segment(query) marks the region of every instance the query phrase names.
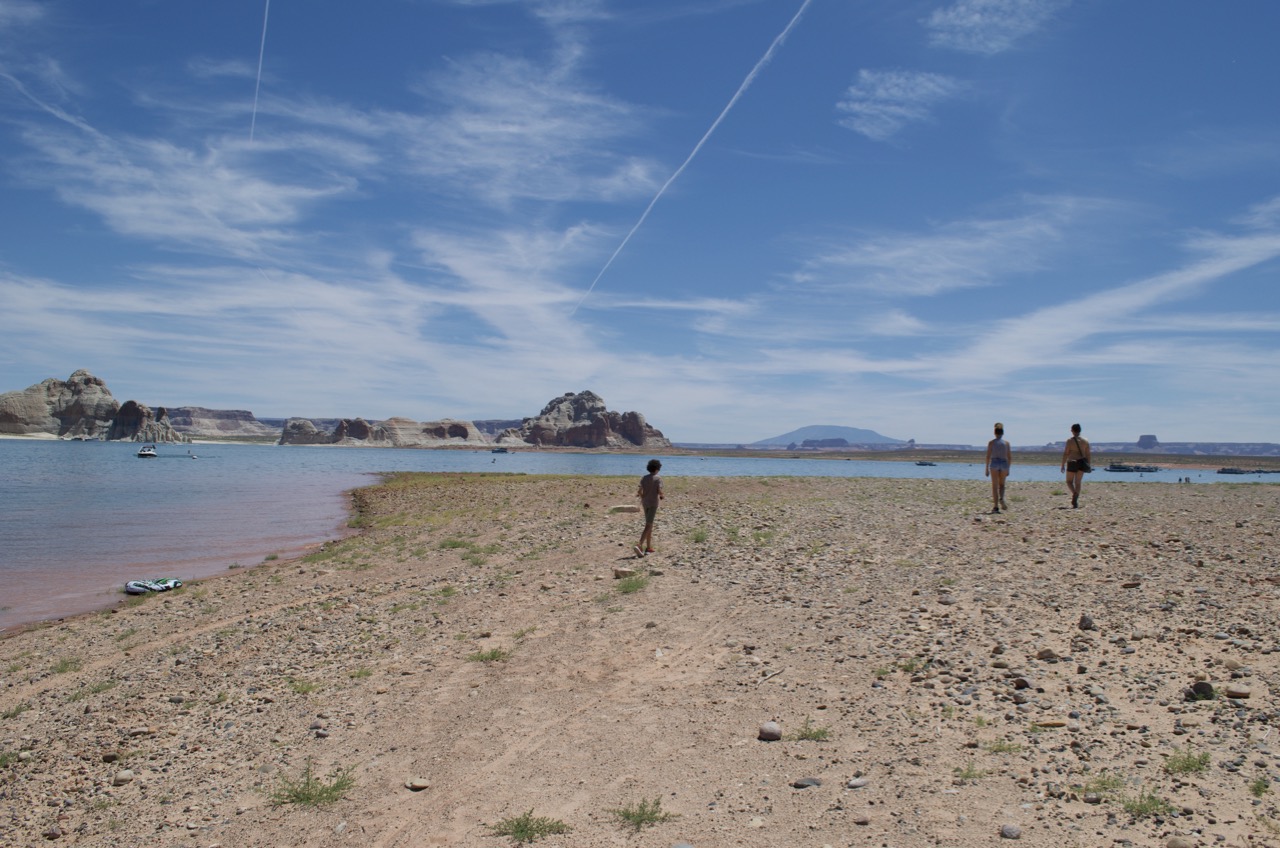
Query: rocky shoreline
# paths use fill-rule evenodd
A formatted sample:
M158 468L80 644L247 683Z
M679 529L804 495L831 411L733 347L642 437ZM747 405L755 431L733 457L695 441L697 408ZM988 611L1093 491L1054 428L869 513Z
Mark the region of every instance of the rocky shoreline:
M1275 546L1280 487L1265 484L1204 486L1087 484L1082 509L1070 510L1061 484L1011 483L1009 512L986 515L989 493L981 481L780 478L668 478L655 555L639 561L628 554L638 530L631 478L400 474L355 495L359 533L300 560L274 562L98 613L0 639L0 844L247 846L511 845L495 832L527 811L570 829L537 840L547 846L977 846L1010 839L1034 846L1280 845L1276 687L1280 685L1280 601ZM657 800L662 813L633 832L616 814ZM341 797L312 806L289 794L309 779Z

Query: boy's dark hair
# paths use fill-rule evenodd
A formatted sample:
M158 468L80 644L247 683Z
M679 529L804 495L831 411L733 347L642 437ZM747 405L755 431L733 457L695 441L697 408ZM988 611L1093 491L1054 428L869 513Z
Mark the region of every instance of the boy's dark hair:
M662 463L656 459L651 459L647 465L647 470L651 473L657 472L662 466Z

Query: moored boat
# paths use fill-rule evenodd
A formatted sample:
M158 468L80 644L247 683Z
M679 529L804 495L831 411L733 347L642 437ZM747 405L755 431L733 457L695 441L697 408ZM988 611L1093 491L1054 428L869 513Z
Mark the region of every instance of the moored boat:
M1158 466L1133 464L1114 462L1107 466L1106 470L1110 472L1147 473L1154 473L1161 470Z
M141 447L136 454L138 458L155 458L159 456L155 446L148 444Z

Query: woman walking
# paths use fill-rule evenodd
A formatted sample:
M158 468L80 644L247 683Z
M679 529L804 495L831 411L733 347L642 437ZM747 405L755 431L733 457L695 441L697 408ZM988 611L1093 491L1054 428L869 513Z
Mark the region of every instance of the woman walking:
M999 514L1002 508L1007 509L1005 498L1005 483L1011 467L1011 449L1009 443L1003 439L1004 429L1002 423L998 422L994 425L994 438L987 445L984 474L990 478L992 490L993 506L992 512Z
M1072 508L1077 508L1082 486L1084 472L1091 471L1091 450L1088 441L1080 437L1081 425L1077 423L1071 426L1072 438L1067 441L1065 446L1060 470L1065 471L1067 484L1072 494Z

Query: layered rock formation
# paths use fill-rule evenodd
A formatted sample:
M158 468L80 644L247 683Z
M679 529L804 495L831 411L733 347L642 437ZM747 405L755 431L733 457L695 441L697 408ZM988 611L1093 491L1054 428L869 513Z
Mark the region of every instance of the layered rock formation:
M154 411L144 404L129 400L120 407L112 423L107 436L108 440L129 440L139 442L166 443L180 443L191 442L190 438L176 431L169 420L166 408L159 407Z
M49 434L65 438L100 438L105 437L120 407L102 380L83 369L75 371L66 381L50 378L21 391L14 391L0 395L0 433L15 435Z
M576 394L568 393L549 402L536 417L528 419L519 427L504 431L497 439L498 444L526 444L581 448L669 448L671 444L660 431L647 424L641 412L609 412L602 398L588 390Z
M189 437L198 438L274 440L280 438L281 426L271 426L255 418L252 412L244 410L216 410L199 407L177 407L168 410L168 418L175 430Z
M447 419L429 422L417 422L406 418L395 417L379 422L369 422L362 418L341 419L332 431L324 431L308 419L296 418L287 420L278 444L309 444L394 447L437 447L451 445L465 445L482 446L488 443L484 435L470 422Z

